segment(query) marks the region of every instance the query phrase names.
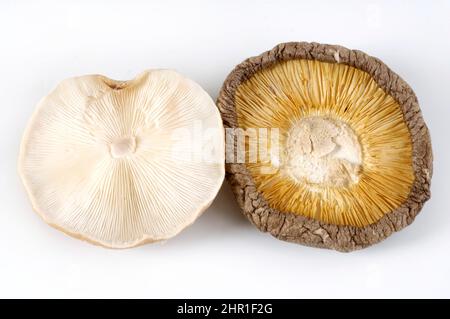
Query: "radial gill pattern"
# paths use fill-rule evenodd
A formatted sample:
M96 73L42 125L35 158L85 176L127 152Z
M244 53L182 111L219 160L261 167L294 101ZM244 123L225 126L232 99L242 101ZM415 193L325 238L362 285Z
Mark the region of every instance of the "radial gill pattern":
M219 114L211 98L196 84L172 71L157 70L145 72L132 81L119 82L95 75L65 80L48 96L42 100L26 131L21 149L20 170L34 207L47 222L70 234L107 247L122 248L172 237L189 224L210 204L218 191L224 176L224 153L223 128Z
M328 223L340 225L364 226L375 222L405 201L409 194L414 178L412 163L412 144L410 135L398 103L378 86L368 73L346 65L308 60L289 60L259 71L238 87L235 101L238 123L241 128L276 128L280 130L279 159L268 164L261 161L246 164L257 186L271 207L283 212L288 212L309 217ZM303 143L307 133L311 139ZM251 150L248 139L246 150Z

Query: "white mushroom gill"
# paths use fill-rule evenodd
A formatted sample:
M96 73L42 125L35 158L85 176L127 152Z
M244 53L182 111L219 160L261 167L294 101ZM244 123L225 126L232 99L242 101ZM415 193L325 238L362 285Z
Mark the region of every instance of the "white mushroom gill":
M125 82L114 81L99 75L84 76L65 80L49 95L41 101L26 130L22 143L19 164L19 170L35 210L50 224L69 234L103 246L115 248L126 248L149 242L167 239L175 235L192 222L207 208L217 194L224 178L224 134L221 118L212 99L199 85L173 71L165 70L154 70L145 72L133 80Z

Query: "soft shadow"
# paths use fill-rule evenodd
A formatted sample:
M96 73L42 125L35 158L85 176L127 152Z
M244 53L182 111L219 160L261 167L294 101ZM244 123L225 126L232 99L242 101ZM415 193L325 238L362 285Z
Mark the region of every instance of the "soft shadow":
M188 227L175 237L165 242L164 246L179 247L182 245L193 245L194 242L202 242L216 240L221 240L228 236L230 232L234 232L252 228L250 223L241 212L228 183L225 181L213 203L194 223ZM145 245L150 249L158 245Z
M231 226L237 226L248 225L248 221L242 213L238 205L234 195L229 184L225 181L222 186L215 200L209 209L205 213L205 221L210 220L215 222L221 220L222 220Z
M186 235L192 235L194 233L201 236L211 234L212 230L215 234L227 231L231 228L239 227L241 228L250 226L249 222L241 212L238 206L230 187L226 181L225 181L212 205L199 217L195 223L186 230Z

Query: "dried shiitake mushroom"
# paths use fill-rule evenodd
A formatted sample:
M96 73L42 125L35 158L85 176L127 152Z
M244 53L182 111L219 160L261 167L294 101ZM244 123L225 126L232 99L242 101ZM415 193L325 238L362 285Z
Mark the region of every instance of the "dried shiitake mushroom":
M170 238L192 223L210 204L218 192L224 177L224 131L220 115L212 99L199 85L173 71L167 70L152 70L143 73L131 81L115 81L99 75L90 75L67 79L40 102L24 134L19 161L19 171L34 208L46 222L72 236L109 248L125 248Z
M406 82L379 60L362 52L338 46L313 43L284 43L256 57L249 58L237 66L226 79L219 96L218 104L227 132L237 128L244 132L245 161L235 161L239 156L238 138L230 134L232 143L227 143L227 176L242 211L254 225L280 239L312 246L347 251L363 248L378 242L411 223L430 196L430 181L432 173L432 153L429 133L421 114L416 96ZM270 161L259 156L254 161L249 151L257 140L259 149L267 146ZM259 128L270 128L270 134L278 135L278 143L271 138L262 145ZM256 129L258 138L250 135L249 131Z

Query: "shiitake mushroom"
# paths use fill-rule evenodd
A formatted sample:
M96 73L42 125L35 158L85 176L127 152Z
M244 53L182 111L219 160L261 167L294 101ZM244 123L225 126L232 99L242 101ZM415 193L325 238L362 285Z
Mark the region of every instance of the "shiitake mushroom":
M246 60L234 68L225 81L219 95L217 103L227 130L246 131L261 128L278 129L278 143L267 143L272 159L268 162L258 157L256 161L251 161L249 152L255 139L245 138L246 160L241 163L234 161L226 164L227 178L244 215L258 228L282 240L342 251L350 251L366 247L380 241L410 224L430 197L430 182L432 174L432 152L429 132L421 114L416 96L408 84L378 59L356 50L351 50L341 46L302 42L279 44L271 50ZM227 158L235 158L238 141L227 147ZM271 152L270 148L276 146L277 152Z

